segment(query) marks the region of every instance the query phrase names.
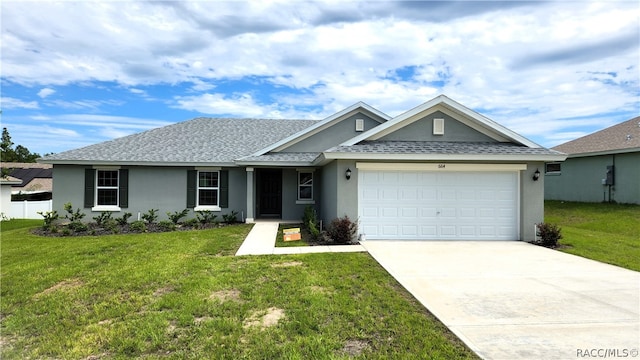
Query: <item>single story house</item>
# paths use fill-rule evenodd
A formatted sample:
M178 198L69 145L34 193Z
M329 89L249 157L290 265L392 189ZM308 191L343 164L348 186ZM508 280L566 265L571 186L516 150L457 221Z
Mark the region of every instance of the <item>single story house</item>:
M101 211L143 213L154 207L161 215L186 208L194 211L209 210L221 214L237 211L245 222L261 219L300 220L306 206L313 206L324 223L346 215L359 224L358 233L367 239L510 240L535 240L535 224L543 221L544 203L544 177L539 177L545 163L563 161L566 155L539 145L445 96L441 95L393 118L361 101L320 121L300 120L228 119L200 118L45 157L40 162L53 164L54 208L60 210L65 202L71 202L91 215Z
M551 200L557 200L587 202L612 202L640 204L640 116L557 146L552 149L568 154L568 158L563 163L553 162L547 163L545 167L545 198Z

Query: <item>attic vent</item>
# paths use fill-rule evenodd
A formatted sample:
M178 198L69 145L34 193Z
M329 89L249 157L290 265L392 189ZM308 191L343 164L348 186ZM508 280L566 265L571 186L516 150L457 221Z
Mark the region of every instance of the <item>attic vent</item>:
M364 131L364 119L356 119L355 122L355 131L360 132Z
M437 118L433 119L433 135L444 135L444 119L442 118Z

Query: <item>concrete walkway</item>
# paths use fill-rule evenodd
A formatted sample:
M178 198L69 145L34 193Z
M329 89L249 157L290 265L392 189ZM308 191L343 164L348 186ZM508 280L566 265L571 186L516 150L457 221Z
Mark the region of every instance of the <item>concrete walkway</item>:
M236 253L235 256L250 255L297 254L309 253L346 252L366 252L365 248L360 245L345 245L323 246L278 247L275 247L279 224L278 222L256 222L252 229L243 243Z
M640 358L640 273L576 256L522 242L504 241L370 241L362 242L370 254L419 301L474 351L484 359L531 359Z

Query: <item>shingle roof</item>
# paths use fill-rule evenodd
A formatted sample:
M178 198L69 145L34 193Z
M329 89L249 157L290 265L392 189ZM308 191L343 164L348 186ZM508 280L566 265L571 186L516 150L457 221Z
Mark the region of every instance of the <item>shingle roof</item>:
M311 153L307 152L281 152L279 153L270 153L262 155L254 156L249 156L238 159L238 163L248 162L249 163L265 163L276 162L299 163L310 163L314 161L321 153L315 152Z
M315 120L236 119L197 118L192 120L159 128L97 144L48 156L42 159L43 162L63 163L83 162L135 163L194 164L228 164L239 158L249 155L275 142L314 124Z
M511 143L493 142L448 142L440 141L436 142L426 141L365 141L351 146L338 146L327 150L327 153L353 153L376 154L454 154L458 155L462 154L475 155L562 155L560 152L544 148L533 148L521 145Z
M11 170L9 174L11 176L22 180L22 184L18 185L14 185L14 187L23 187L30 183L35 179L51 179L53 176L53 168L17 168Z
M585 136L554 147L553 149L569 154L577 154L597 152L609 152L617 150L623 150L627 149L640 148L640 116Z

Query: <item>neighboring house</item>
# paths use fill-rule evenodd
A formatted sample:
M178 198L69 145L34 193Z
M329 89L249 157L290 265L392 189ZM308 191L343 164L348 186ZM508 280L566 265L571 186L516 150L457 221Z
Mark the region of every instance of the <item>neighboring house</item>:
M21 180L21 182L12 186L12 192L14 200L48 200L52 198L53 181L52 178L52 165L39 163L20 163L4 162L0 164L1 168L10 170L8 175Z
M17 185L22 183L22 180L9 176L4 177L0 177L0 221L8 219L11 207L11 198L12 186Z
M360 102L320 121L296 120L220 119L200 118L45 157L40 161L54 165L54 209L60 210L68 201L93 216L100 211L130 212L135 215L157 208L161 215L186 208L196 211L206 209L223 215L235 209L248 222L263 219L300 220L306 206L313 206L325 224L335 218L347 215L359 224L359 233L369 239L413 239L534 240L535 224L543 221L544 176L536 181L545 163L565 160L566 155L542 147L445 96L441 95L394 118Z
M611 202L640 204L640 116L594 133L557 146L552 149L568 154L566 161L562 163L551 162L546 164L545 173L545 199L586 202Z

